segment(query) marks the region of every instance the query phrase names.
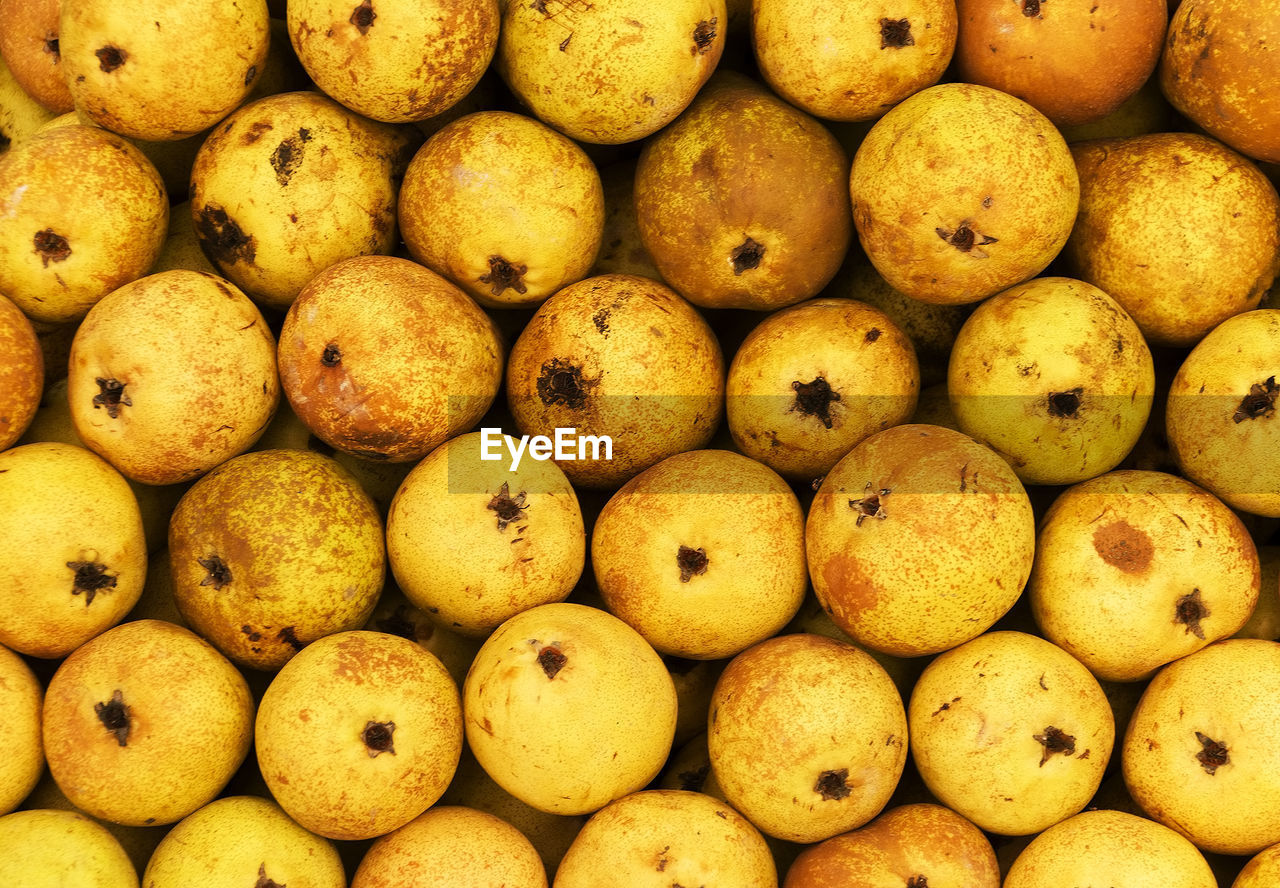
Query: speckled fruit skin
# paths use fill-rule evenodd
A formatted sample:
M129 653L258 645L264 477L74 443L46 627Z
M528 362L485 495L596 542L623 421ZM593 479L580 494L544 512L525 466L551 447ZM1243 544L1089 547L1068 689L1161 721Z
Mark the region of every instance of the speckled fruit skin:
M699 885L719 883L747 888L777 888L777 877L773 857L762 835L733 808L701 793L672 790L647 790L619 799L597 813L579 833L556 873L555 888L668 888L672 885Z
M689 659L714 660L730 657L780 631L797 612L808 585L804 551L804 516L799 501L783 479L770 469L739 454L722 450L700 450L672 456L632 479L608 501L595 522L591 550L593 567L600 593L609 609L634 628L660 653Z
M122 135L151 141L181 139L208 129L241 104L265 64L269 42L269 20L266 0L243 0L233 3L211 3L206 0L169 0L164 5L142 9L100 0L78 0L62 4L59 26L59 40L63 71L77 108L96 123Z
M1253 158L1271 163L1280 163L1280 107L1271 99L1280 89L1280 9L1267 4L1256 4L1238 0L1197 0L1179 5L1172 13L1158 76L1162 91L1177 110L1218 139Z
M816 595L838 627L858 643L895 656L920 656L950 649L981 634L1006 613L1020 595L1032 566L1035 530L1031 504L1015 474L997 454L963 434L937 426L912 424L897 426L870 437L847 454L826 477L810 508L806 529L808 566Z
M716 68L724 48L727 19L725 0L669 0L656 4L639 0L618 0L605 4L573 0L545 2L507 2L504 7L495 66L509 87L540 119L578 141L614 145L644 138L666 125L684 109Z
M1274 187L1252 162L1208 137L1190 133L1157 133L1122 139L1083 142L1072 147L1081 183L1080 212L1064 254L1077 276L1101 288L1126 309L1151 345L1191 346L1224 319L1257 307L1280 270L1280 201Z
M1020 284L983 302L968 319L955 339L948 365L948 389L951 406L961 430L1002 455L1026 484L1072 484L1114 469L1131 451L1146 425L1154 400L1155 378L1151 352L1134 320L1108 295L1090 284L1061 277L1046 277Z
M934 659L916 682L908 707L913 759L927 787L939 801L986 831L1006 835L1031 835L1081 811L1098 789L1115 741L1113 714L1103 690L1082 663L1048 641L1022 632L1002 631L985 634Z
M484 111L465 116L445 126L422 146L409 164L399 198L398 215L406 246L417 260L458 284L480 303L490 307L535 306L563 287L586 277L599 249L604 225L603 191L599 174L588 155L571 140L535 119L506 111Z
M1251 859L1240 872L1236 880L1232 883L1231 888L1267 888L1280 880L1280 845L1274 845L1260 852Z
M920 385L919 368L912 343L885 313L864 303L843 298L820 298L787 308L763 319L748 335L733 357L727 377L726 414L732 439L743 453L791 479L811 479L823 476L852 448L870 435L909 420L915 409Z
M19 440L33 420L40 405L44 384L44 363L42 351L35 331L30 321L12 301L0 294L0 369L0 451L7 449Z
M577 429L576 435L612 436L612 459L594 458L559 462L572 483L591 488L614 488L670 455L707 446L724 412L725 363L717 338L701 315L672 289L652 279L625 275L602 275L568 286L547 300L525 326L510 353L506 374L507 397L517 425L524 434L552 436L557 428Z
M177 606L190 625L238 664L265 670L277 670L307 644L325 635L362 626L374 608L385 577L385 559L381 520L374 504L352 476L327 456L304 450L275 450L250 453L233 459L202 478L185 493L170 521L169 544Z
M6 22L6 27L0 33L0 56L26 92L52 112L61 114L73 110L74 104L62 70L58 43L61 0L0 0L0 21Z
M161 825L178 821L214 799L240 766L252 746L253 703L245 678L217 650L187 629L163 621L142 620L124 623L87 642L67 657L49 682L46 693L43 726L47 764L60 789L76 807L96 817L130 826ZM127 731L110 729L103 719L113 720L109 708L113 703L127 712Z
M42 685L25 661L16 653L0 644L0 708L5 712L6 732L9 736L4 759L0 764L0 815L7 814L19 806L35 786L44 771L44 757L41 726L44 690Z
M910 95L937 82L950 62L957 37L957 12L954 0L915 0L905 3L878 2L818 9L805 0L766 0L752 4L751 38L755 55L765 79L778 94L807 112L826 119L849 121L873 120Z
M841 145L820 123L739 74L723 74L713 78L678 120L645 143L636 169L635 204L641 239L665 280L689 300L703 307L772 310L815 296L836 274L853 233L846 183L850 163Z
M376 5L370 0L294 0L286 7L289 38L308 74L324 92L351 109L371 119L389 122L420 121L437 115L457 103L474 87L489 65L497 47L500 14L498 0L380 0Z
M467 742L482 767L504 790L532 807L554 814L586 814L649 784L658 774L671 749L676 721L676 693L663 661L636 631L603 610L566 602L543 605L517 614L497 628L478 652L464 684L463 697Z
M752 647L735 657L722 673L712 697L708 725L708 749L712 767L725 798L763 832L776 838L803 843L818 842L867 823L884 809L901 775L907 756L907 723L902 700L887 673L865 652L849 644L819 635L792 634L777 636Z
M6 220L0 240L0 288L32 321L56 325L81 319L95 303L112 290L147 273L161 250L168 224L168 199L159 173L140 151L120 136L92 126L71 125L40 132L0 157L0 216Z
M500 446L500 460L482 460L482 435L478 432L457 437L439 447L415 466L397 492L387 519L387 547L391 567L405 596L440 626L473 637L484 637L506 619L530 607L565 600L584 570L586 537L577 495L556 463L523 458L515 472L509 471L509 454Z
M1069 236L1079 200L1079 182L1066 142L1046 117L1025 102L988 87L951 82L923 90L896 106L874 125L854 156L850 183L854 220L859 239L871 262L890 285L910 297L933 303L958 304L977 302L1039 273L1057 256Z
M955 54L956 69L961 80L1001 89L1031 104L1060 126L1092 123L1110 114L1143 85L1155 70L1164 42L1168 15L1167 0L1078 0L1062 3L1039 0L957 0L961 26Z
M351 884L352 888L415 888L422 885L447 885L453 888L486 888L509 885L513 888L547 888L547 878L542 862L530 841L514 826L492 814L459 806L435 806L395 832L378 839L362 858Z
M1280 444L1280 417L1275 408L1280 372L1280 310L1264 309L1245 313L1223 322L1201 340L1182 363L1172 381L1166 411L1166 430L1171 452L1184 476L1209 490L1235 509L1269 517L1280 517L1280 466L1274 457Z
M105 461L81 447L60 443L31 443L0 453L0 573L7 578L0 601L0 643L21 653L44 658L62 657L123 619L140 597L146 576L147 558L142 519L136 498L125 479Z
M991 843L976 826L952 810L936 804L920 803L894 807L860 829L836 836L802 852L788 871L784 888L875 888L900 882L910 885L912 879L928 888L1000 888L1000 873Z
M215 275L175 269L143 278L112 292L96 305L77 329L70 353L67 390L74 430L87 445L131 479L160 486L190 480L251 447L268 425L280 399L275 341L260 311L241 291Z
M7 851L0 863L0 879L32 888L59 888L70 883L117 888L139 888L138 876L126 852L106 828L79 812L36 809L16 812L0 818L0 842Z
M1178 833L1150 820L1125 812L1113 810L1092 810L1080 813L1050 828L1035 838L1016 858L1006 878L1003 888L1052 888L1064 885L1116 884L1139 888L1216 888L1218 883L1202 854Z
M367 459L395 462L415 462L453 436L473 427L493 402L501 386L503 349L494 323L466 294L437 274L406 259L384 256L364 256L341 261L320 273L305 286L284 319L278 352L282 387L296 414L322 441L343 452Z
M195 884L214 885L240 883L251 885L265 878L278 885L303 884L317 888L346 888L345 874L337 850L330 842L301 828L274 801L252 796L233 796L217 799L192 814L168 831L153 853L145 869L143 883L149 888L183 888Z
M412 641L380 632L355 631L335 634L308 645L279 672L262 697L256 722L256 759L270 792L283 809L304 828L331 839L356 840L381 836L410 822L439 799L455 773L463 742L462 714L457 687L439 659ZM390 749L376 750L364 741L372 722L390 731Z
M1130 721L1122 749L1123 775L1128 792L1150 817L1182 833L1205 852L1249 856L1280 842L1280 754L1273 743L1276 701L1280 699L1280 643L1256 639L1227 639L1167 665L1150 681Z
M323 269L352 256L391 253L396 243L396 175L402 172L414 140L408 131L362 118L318 92L293 92L273 95L245 105L211 132L196 156L191 173L191 212L203 249L223 274L264 305L286 310L303 286Z
M1162 665L1236 633L1253 613L1260 592L1260 568L1256 548L1245 526L1226 505L1206 491L1176 476L1150 471L1117 471L1071 487L1057 498L1040 523L1034 566L1027 589L1035 620L1046 637L1083 662L1101 680L1134 681L1149 677Z

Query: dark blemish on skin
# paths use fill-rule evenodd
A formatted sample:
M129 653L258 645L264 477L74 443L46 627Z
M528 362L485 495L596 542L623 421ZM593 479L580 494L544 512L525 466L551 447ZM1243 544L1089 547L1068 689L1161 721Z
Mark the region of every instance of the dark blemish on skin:
M116 689L107 703L98 702L94 704L94 711L100 721L107 730L115 736L118 746L123 747L127 746L127 740L130 732L131 716L130 708L124 703L121 689Z
M580 369L556 358L543 364L536 385L537 393L545 406L563 405L571 409L581 409L586 401L585 385Z
M231 265L241 261L252 265L256 255L256 240L251 235L246 235L235 221L219 205L207 204L198 212L196 220L196 229L202 246L215 263Z
M276 882L267 877L265 870L265 863L261 863L259 868L257 880L252 888L286 888L285 884Z
M831 403L842 400L840 394L832 390L826 379L820 376L807 383L797 380L792 382L791 387L796 393L796 397L788 412L797 411L804 415L817 417L827 429L831 429L833 424L830 409Z
M1052 754L1061 753L1067 756L1075 755L1075 738L1052 725L1046 727L1042 733L1033 735L1033 738L1043 746L1042 756L1039 765L1042 767Z
M295 651L300 651L305 645L297 638L295 626L286 626L277 635L278 640L286 643L293 647Z
M1041 0L1022 0L1022 14L1026 17L1031 18L1040 16L1041 12Z
M56 36L45 39L43 48L45 52L49 53L54 56L56 65L60 62L60 45L59 40Z
M371 0L363 0L359 6L355 7L349 19L349 23L353 24L362 36L366 34L377 17L377 15L373 10Z
M241 633L245 635L250 642L257 642L261 640L261 633L254 630L248 625L241 625Z
M118 47L107 45L95 51L95 55L99 61L100 71L110 73L116 70L124 64L128 57L128 53Z
M232 576L228 566L217 554L201 559L197 559L197 563L207 571L207 575L200 582L200 586L212 586L216 590L220 590L232 582Z
M736 277L744 272L758 267L765 252L765 247L748 236L743 243L731 251L730 257Z
M361 738L367 748L369 757L374 758L384 752L395 755L393 736L396 725L393 721L383 722L377 722L369 720L361 734Z
M1249 392L1244 398L1233 415L1233 421L1238 424L1246 420L1265 418L1274 414L1276 397L1280 390L1280 386L1276 382L1275 376L1271 376L1262 383L1252 385Z
M300 166L304 157L305 143L310 140L309 131L302 129L296 137L290 137L281 141L271 155L270 162L275 172L278 183L282 186L287 186L292 176Z
M249 86L255 78L257 74L257 70L256 66L250 66L246 72L244 80L244 86Z
M563 52L567 51L569 45L573 35L572 32L558 45L559 51Z
M707 572L709 561L703 548L695 549L682 545L678 549L676 559L680 574L681 583L688 583L694 575L703 575Z
M887 496L892 492L889 488L883 488L876 492L865 496L859 500L848 499L849 506L859 512L854 526L861 526L865 518L875 518L881 520L887 519L887 513L880 498ZM871 489L871 482L868 482L864 490Z
M694 47L693 51L695 55L704 54L710 50L717 34L718 18L713 17L712 19L699 22L695 28L693 34Z
M69 243L65 237L56 233L52 229L46 228L36 233L33 239L34 251L41 256L42 266L47 269L49 262L61 262L66 260L71 254Z
M94 409L104 408L110 419L118 419L121 406L132 406L131 400L125 393L127 384L113 378L99 378L95 380L99 388L99 393L93 396L92 402Z
M522 295L528 291L521 277L527 272L527 265L521 264L513 264L502 257L494 255L489 257L488 261L490 270L487 274L482 275L477 279L482 283L490 285L490 294L497 297L508 288Z
M92 560L67 562L66 566L74 572L72 592L73 596L85 595L86 606L91 604L98 593L104 590L115 588L117 584L117 575L107 573L108 569L106 565Z
M1196 755L1196 759L1200 762L1201 766L1206 773L1214 775L1219 767L1227 765L1230 761L1227 746L1207 736L1196 730L1195 736L1202 748Z
M907 888L929 888L926 876L918 874L909 878L907 882Z
M567 663L567 656L556 647L549 645L544 647L538 652L537 661L549 680L554 678Z
M841 800L850 796L852 791L847 783L848 769L843 768L836 770L828 770L821 773L814 785L814 791L820 794L824 800Z
M1082 387L1077 387L1061 392L1050 393L1048 397L1048 411L1050 415L1059 418L1075 418L1081 403Z
M1174 622L1185 626L1184 634L1192 634L1201 640L1205 640L1206 636L1200 621L1209 616L1210 612L1201 600L1201 591L1196 587L1192 592L1179 598L1176 604Z
M952 704L960 701L962 697L956 696L958 697L953 697L951 701L942 703L940 707L931 714L933 717L941 713L941 712L949 710Z
M910 30L910 22L907 18L899 19L881 18L879 22L881 39L880 48L900 48L914 45L915 42Z
M873 328L867 332L864 338L867 343L876 342L883 332L877 328Z
M486 508L497 513L497 527L498 531L504 531L509 523L526 519L526 493L522 491L514 497L510 496L508 483L504 482L501 486L498 494L491 498Z
M339 366L342 359L342 355L341 351L337 345L333 343L328 343L324 348L321 355L320 361L323 366L331 368Z
M997 238L986 235L979 235L970 227L968 222L964 222L955 230L938 227L934 229L939 237L962 252L969 253L978 258L986 258L987 254L980 247L999 242Z

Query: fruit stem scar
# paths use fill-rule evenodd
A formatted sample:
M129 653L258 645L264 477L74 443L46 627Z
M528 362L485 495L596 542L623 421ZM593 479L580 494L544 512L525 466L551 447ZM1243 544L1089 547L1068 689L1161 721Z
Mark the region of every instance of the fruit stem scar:
M479 276L479 282L490 285L490 294L496 297L509 288L522 295L528 291L521 277L528 271L526 264L514 264L500 256L495 255L489 257L488 261L490 269L489 273Z
M970 253L978 258L986 258L986 252L977 248L990 244L997 243L999 239L986 235L978 235L970 226L969 221L964 221L957 229L952 230L941 227L934 228L937 235L949 244L963 252Z
M49 262L63 262L71 255L68 239L47 228L36 233L33 239L34 251L41 256L42 267L48 268Z
M1233 415L1233 421L1237 424L1246 420L1264 418L1274 414L1276 397L1280 390L1280 386L1276 382L1275 376L1271 376L1262 383L1252 385L1249 392L1244 398Z
M362 36L366 34L372 25L377 16L373 9L371 0L363 0L353 11L348 21L354 25Z
M119 746L126 747L131 725L131 714L130 709L123 701L122 691L116 688L109 701L105 703L100 702L94 704L94 711L100 721L107 730L114 735Z
M910 877L907 882L907 888L929 888L927 880L927 877L921 874L917 874Z
M709 561L703 548L694 549L682 544L678 549L676 561L680 571L680 579L682 583L688 583L693 576L706 574L708 567Z
M94 409L105 408L109 417L113 419L118 418L120 406L132 406L131 400L125 393L125 388L127 384L113 378L108 379L99 377L95 380L100 390L98 394L93 397L92 402Z
M791 383L791 387L796 393L796 397L788 412L797 410L804 415L817 417L827 430L832 428L832 418L830 412L830 403L841 400L840 394L834 391L822 376L817 376L809 384L796 380Z
M486 508L497 513L497 527L498 531L504 531L509 524L516 521L524 520L527 508L526 501L526 492L521 492L514 497L510 496L508 483L504 482L501 486L498 494L491 498Z
M213 586L215 590L220 590L232 582L232 576L228 566L218 555L214 554L202 559L197 559L197 563L207 571L207 575L200 581L200 586Z
M335 344L329 342L324 348L320 359L323 366L332 368L337 366L341 363L342 357L341 349Z
M108 45L95 51L95 55L99 61L100 71L107 73L112 72L119 68L128 59L128 53L116 46Z
M711 47L717 33L718 18L714 17L709 20L705 20L698 23L693 32L694 54L705 54Z
M1224 744L1212 739L1197 730L1194 735L1203 748L1196 755L1196 759L1200 762L1204 771L1210 775L1214 775L1217 769L1229 763L1228 749Z
M1051 725L1046 727L1042 733L1033 735L1033 738L1043 746L1043 752L1039 764L1041 768L1053 753L1062 753L1069 757L1075 753L1075 737L1067 734L1061 730Z
M542 647L537 656L537 661L549 680L554 678L567 663L567 656L555 646L549 645Z
M107 574L107 565L91 560L67 562L66 566L74 571L72 595L85 594L86 607L91 604L98 592L117 586L117 576L113 574Z
M254 888L287 888L284 884L275 882L266 875L265 870L265 863L261 863L258 872L258 878L253 887Z
M1186 627L1184 633L1194 634L1199 640L1204 640L1206 636L1200 621L1211 614L1201 600L1201 591L1195 587L1192 592L1178 598L1175 609L1175 623L1182 624Z
M1022 13L1025 17L1032 18L1040 15L1041 0L1023 0L1022 5Z
M731 251L730 256L735 276L741 275L745 271L758 267L765 252L765 247L749 236L742 243Z
M385 751L395 756L393 736L396 725L393 721L383 722L377 722L369 720L362 732L361 737L367 748L369 757L374 758Z
M890 48L899 48L914 45L915 42L910 30L910 22L907 18L900 19L880 18L881 49Z
M855 509L858 513L854 526L861 526L864 520L869 517L883 520L888 517L880 498L888 496L892 490L888 488L883 488L876 492L857 500L849 499L848 503L849 507ZM872 484L869 480L863 490L871 489Z
M1079 410L1083 388L1078 386L1069 390L1050 393L1048 397L1048 411L1052 416L1062 418L1074 418Z
M556 358L543 364L536 385L537 392L544 405L550 406L560 404L572 409L580 409L586 403L586 395L581 369Z
M824 800L841 800L851 795L852 789L847 785L848 769L844 768L836 770L828 770L821 773L814 785L814 791L820 794Z

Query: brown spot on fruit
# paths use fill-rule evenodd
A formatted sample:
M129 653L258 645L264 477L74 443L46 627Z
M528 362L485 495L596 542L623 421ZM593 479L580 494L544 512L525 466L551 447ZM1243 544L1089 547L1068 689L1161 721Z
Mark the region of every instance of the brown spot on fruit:
M865 496L859 500L848 499L849 506L857 511L856 526L861 526L865 518L874 518L882 520L888 517L880 498L890 495L891 489L883 488L878 491ZM864 490L871 489L871 482L868 482Z
M819 376L807 384L797 380L792 382L791 386L796 393L795 401L788 411L798 411L804 415L814 416L820 420L826 429L832 429L832 418L830 414L830 406L832 402L841 400L841 396L831 388L825 378Z
M915 41L911 33L911 27L908 19L900 19L880 18L881 49L892 48L900 48L914 45Z
M695 55L704 54L710 50L717 34L718 18L713 17L712 19L699 22L693 33L694 46L693 51Z
M1042 766L1053 754L1058 753L1068 756L1075 755L1075 737L1053 726L1047 726L1041 734L1033 735L1033 738L1043 746L1043 752L1039 765Z
M232 582L232 576L228 566L218 555L214 554L202 559L197 559L198 564L207 571L207 575L200 582L200 586L213 586L215 590L220 590Z
M282 140L273 152L270 158L270 162L275 172L278 183L282 186L287 186L292 176L302 163L305 149L305 143L311 139L308 129L300 129L297 136L291 136Z
M1194 735L1203 748L1196 754L1196 758L1205 772L1211 775L1215 774L1217 769L1228 764L1230 760L1227 747L1222 743L1212 739L1197 730Z
M99 62L100 71L110 73L116 70L124 64L128 57L128 53L118 47L111 45L107 45L95 51L95 55Z
M246 234L222 207L212 204L207 204L198 211L196 219L196 228L202 247L213 262L228 265L232 265L241 261L252 264L256 255L256 241L254 237Z
M582 377L581 369L557 358L542 364L541 372L536 382L536 390L543 404L547 406L562 405L572 409L580 409L586 404L586 384Z
M1243 421L1268 417L1275 413L1275 401L1280 389L1276 382L1275 377L1271 376L1262 383L1252 385L1249 392L1241 402L1233 416L1233 421L1238 424Z
M328 343L323 349L320 360L323 366L331 368L337 366L341 363L342 357L341 351L337 345L333 343Z
M1082 387L1078 386L1069 390L1050 393L1048 397L1048 411L1050 415L1059 418L1075 418L1081 403Z
M687 546L681 545L678 549L676 561L679 569L681 582L688 583L693 576L706 574L708 567L709 561L703 548L694 549Z
M877 341L882 334L882 331L877 328L873 328L865 334L864 340L869 343Z
M277 639L288 644L294 648L295 652L303 649L304 645L298 638L296 634L296 630L294 626L287 626L280 630L277 635Z
M567 656L555 646L548 645L543 647L537 654L537 661L549 680L554 678L567 663Z
M260 121L250 125L241 137L242 144L247 145L251 145L255 143L267 132L273 130L273 126L270 122Z
M1191 593L1180 597L1177 601L1175 611L1175 623L1186 625L1185 632L1195 635L1199 639L1203 641L1206 637L1200 621L1211 614L1201 599L1201 591L1196 587Z
M259 868L257 880L252 888L286 888L285 884L276 882L267 877L265 870L265 863L261 863Z
M66 238L56 233L51 229L46 228L36 233L33 238L34 250L41 258L43 267L47 268L50 262L61 262L66 260L72 253Z
M1096 552L1106 563L1128 574L1140 574L1147 570L1152 560L1154 549L1150 536L1144 531L1131 525L1126 521L1118 520L1099 527L1093 532L1092 541Z
M60 59L60 45L59 40L56 36L52 36L45 39L43 47L44 51L55 57L55 65Z
M117 584L117 576L108 572L107 565L91 560L66 562L66 566L72 570L74 574L72 590L72 596L85 595L86 607L91 604L98 593L106 589L116 588Z
M744 272L758 267L765 252L765 247L749 236L742 243L731 251L730 256L735 276L740 275Z
M504 482L501 486L498 494L491 498L486 508L497 513L497 529L504 532L509 523L525 519L526 504L526 493L522 491L514 497L510 496L508 484Z
M251 65L247 70L243 82L244 86L249 86L256 77L257 73L256 65Z
M507 289L511 289L522 295L528 291L521 277L527 272L527 265L521 264L514 264L500 256L495 255L489 257L488 261L490 269L489 273L479 276L479 282L490 285L490 295L498 296Z
M130 708L124 703L121 689L115 689L109 701L105 703L99 702L94 704L94 712L106 730L114 735L119 746L126 747L131 725L131 715Z
M926 876L919 874L910 877L907 881L907 888L929 888Z
M240 630L247 638L251 642L257 642L261 640L261 633L254 630L248 625L242 625Z
M99 378L95 380L100 392L92 398L93 409L104 408L110 418L115 419L119 417L120 406L132 406L132 402L124 392L127 384L113 378Z
M374 758L384 752L395 755L393 740L395 725L394 721L382 722L377 722L369 720L362 732L361 738L367 748L369 757Z
M852 789L847 785L848 769L844 768L836 770L828 770L821 773L814 785L814 791L820 794L824 800L841 800L851 795Z
M378 16L373 10L373 8L371 0L363 0L359 6L355 7L348 21L354 25L362 36L366 34Z

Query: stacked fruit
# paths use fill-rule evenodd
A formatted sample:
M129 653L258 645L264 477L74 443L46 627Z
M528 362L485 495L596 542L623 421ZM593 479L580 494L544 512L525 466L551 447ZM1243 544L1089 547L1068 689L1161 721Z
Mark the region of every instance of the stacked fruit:
M1280 270L1280 8L1229 0L907 0L821 7L806 0L239 0L0 0L0 574L0 701L9 753L0 764L0 877L19 886L486 886L1043 888L1103 884L1252 888L1280 884L1280 752L1271 739L1280 692L1280 312L1267 297Z

